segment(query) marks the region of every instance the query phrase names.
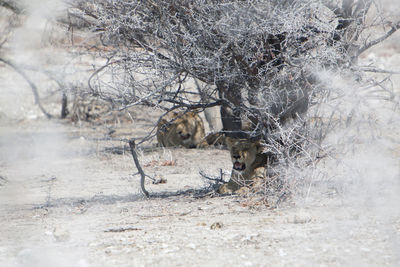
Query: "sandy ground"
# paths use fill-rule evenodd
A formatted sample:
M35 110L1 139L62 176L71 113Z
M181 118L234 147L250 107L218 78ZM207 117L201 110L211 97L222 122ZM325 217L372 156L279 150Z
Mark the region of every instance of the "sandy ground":
M274 208L249 204L249 199L208 193L210 183L200 175L199 170L216 177L222 170L228 180L231 167L229 151L221 149L187 150L183 149L154 149L154 140L138 155L147 175L168 180L166 184L152 184L148 178L145 185L153 197L146 198L140 193L139 176L125 142L106 140L111 126L115 131L113 138L126 138L144 135L154 124L159 114L149 109L134 110L133 122L112 125L80 123L74 125L67 121L45 119L33 102L31 91L24 81L10 69L0 64L0 266L25 267L76 266L81 267L96 266L400 266L400 129L397 110L387 113L388 103L375 103L377 108L366 115L376 116L378 127L366 132L365 136L359 132L345 131L330 139L334 144L336 139L348 138L348 145L342 150L353 150L340 159L334 158L323 161L318 168L322 175L313 178L288 202ZM399 70L399 34L386 46L378 47L362 57L366 63L373 62L383 67ZM59 103L50 98L43 100L46 108L58 115ZM30 75L45 88L41 93L45 96L52 83L41 83L35 72ZM400 77L396 74L392 78L395 89L399 91Z
M261 206L249 206L246 199L229 196L207 196L196 194L201 189L207 190L208 182L199 175L200 169L211 175L218 175L221 168L229 177L230 163L228 151L217 149L196 150L176 149L156 149L142 153L140 158L147 174L168 179L166 184L153 184L147 179L146 187L154 197L147 199L142 196L139 189L139 177L131 175L137 171L125 143L116 141L98 141L108 133L107 127L86 125L76 126L55 120L33 119L16 123L5 122L0 129L0 237L0 266L215 266L398 266L400 262L400 217L398 197L400 190L398 178L398 160L392 157L395 165L372 166L379 173L367 184L358 180L344 181L332 179L322 179L307 187L310 193L274 209ZM115 135L122 137L131 131L134 135L151 125L142 119L142 124L118 126ZM381 174L387 182L379 189Z
M139 177L131 174L136 172L131 156L128 152L117 154L111 151L123 151L124 143L98 141L88 138L101 136L101 129L79 128L57 122L34 120L18 126L2 126L0 138L1 149L0 228L0 266L119 266L360 266L395 266L399 264L400 218L397 203L385 203L384 208L373 204L379 198L360 198L355 202L344 193L338 193L339 183L332 187L312 186L310 197L275 209L246 205L246 199L231 197L196 196L190 189L200 189L208 186L198 173L199 169L216 175L220 168L229 173L230 162L228 151L215 149L202 150L169 149L143 153L141 159L147 173L165 177L168 183L154 185L149 182L145 185L154 196L146 200L139 192ZM161 166L168 161L176 162L174 166ZM393 213L387 214L392 207Z

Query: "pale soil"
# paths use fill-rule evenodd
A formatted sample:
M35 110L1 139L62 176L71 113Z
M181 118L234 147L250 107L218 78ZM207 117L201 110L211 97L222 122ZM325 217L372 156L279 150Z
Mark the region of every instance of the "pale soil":
M208 184L198 175L199 169L217 176L221 167L228 174L230 167L229 151L214 149L204 150L160 149L144 153L141 159L147 174L166 177L168 183L153 185L148 180L146 187L156 197L144 198L139 191L139 177L130 175L136 172L131 156L127 150L122 154L115 154L110 151L123 151L123 142L99 141L91 139L102 137L106 131L103 127L76 127L40 119L13 125L2 125L0 132L1 159L0 166L1 183L0 192L0 266L71 266L304 266L395 266L399 264L400 217L398 203L386 202L381 208L378 196L359 196L355 202L340 188L341 184L312 186L311 194L306 201L304 197L275 209L257 206L249 207L245 199L233 197L209 196L198 198L188 190L204 188ZM161 166L168 161L176 162L175 166ZM397 182L394 193L400 193ZM118 128L124 133L127 128Z
M156 149L153 142L145 146L154 148L140 154L140 159L146 173L151 176L168 179L166 184L152 184L148 178L145 186L153 196L147 199L141 195L136 168L125 142L105 140L110 127L115 128L114 138L127 138L145 135L156 121L159 113L148 109L133 110L134 122L111 125L72 124L67 121L46 120L34 104L30 90L18 75L1 65L0 78L1 97L0 102L0 266L48 267L55 266L296 266L400 266L400 164L399 120L395 119L373 133L373 142L360 136L346 136L351 140L356 140L348 150L355 150L339 160L327 159L318 166L323 175L310 179L304 188L298 188L292 199L276 208L248 204L250 199L213 194L205 195L209 184L198 172L203 171L212 176L219 175L221 168L227 181L231 166L228 150L216 149L196 150L174 149ZM379 48L364 56L362 60L377 62L388 68L399 68L398 36L388 48ZM47 98L44 106L58 115L59 103ZM399 89L398 76L393 76L395 88Z

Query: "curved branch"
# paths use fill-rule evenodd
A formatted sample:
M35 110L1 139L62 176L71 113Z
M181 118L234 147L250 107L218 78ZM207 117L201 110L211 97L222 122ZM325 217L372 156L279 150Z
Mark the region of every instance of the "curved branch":
M358 56L373 46L374 46L384 41L399 29L400 29L400 22L397 22L386 34L377 39L370 42L366 44L358 50L357 55Z
M149 197L149 193L145 188L144 183L146 175L145 174L140 164L136 153L135 146L135 139L130 139L128 143L129 143L130 148L132 156L139 173L141 176L140 184L141 186L142 192L147 196L145 197Z
M24 78L31 88L34 96L35 102L39 107L41 111L45 114L48 119L52 118L52 115L47 112L41 104L39 95L37 87L35 85L26 74L24 71L23 71L13 63L9 61L2 58L0 58L0 61L10 66L11 67Z
M18 2L19 1L0 0L0 6L4 7L10 10L16 14L18 15L22 13L23 13L23 9Z
M91 81L94 77L96 75L106 68L107 67L113 64L121 62L119 61L121 60L110 61L110 59L108 59L108 62L104 65L93 72L90 76L88 80L88 86L90 90L92 90L93 95L98 95L98 92L97 94L91 85Z

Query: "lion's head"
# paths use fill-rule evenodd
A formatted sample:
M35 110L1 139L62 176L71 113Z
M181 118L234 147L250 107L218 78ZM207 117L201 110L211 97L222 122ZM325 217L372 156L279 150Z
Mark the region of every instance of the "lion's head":
M247 139L237 139L227 138L226 141L228 147L230 151L231 158L233 165L233 170L240 174L249 173L255 168L260 166L253 166L256 162L257 157L262 151L262 147L260 141L251 141Z
M157 136L158 142L160 146L169 147L173 146L176 147L182 146L188 148L195 148L203 139L205 135L204 125L202 120L199 115L195 112L170 112L163 116L160 120L158 125Z
M234 139L226 137L225 141L229 149L233 166L231 178L228 183L224 184L219 188L219 192L224 194L236 192L238 189L247 184L251 184L253 180L258 178L262 178L264 174L264 168L267 163L267 154L263 153L264 147L260 141L252 141L248 139Z

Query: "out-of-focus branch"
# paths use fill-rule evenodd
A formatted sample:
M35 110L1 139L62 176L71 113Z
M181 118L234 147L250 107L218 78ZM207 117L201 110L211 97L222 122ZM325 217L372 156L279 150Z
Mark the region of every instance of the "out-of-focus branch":
M10 66L11 67L24 78L31 88L34 96L35 102L39 107L41 111L45 114L48 119L52 118L52 115L47 112L42 105L40 101L40 99L37 87L36 86L30 79L26 74L25 72L21 70L18 66L11 62L2 58L0 58L0 61Z
M62 24L68 25L69 27L73 27L78 29L82 29L86 28L89 29L94 27L98 25L99 21L97 16L93 14L89 13L84 10L81 10L77 8L69 8L67 12L66 16L62 16L57 18L57 21ZM98 31L102 29L98 28L95 30Z
M18 15L22 13L23 13L24 10L23 9L19 2L20 1L10 0L0 0L0 6L1 6L10 10L16 14Z
M4 38L4 40L0 41L0 48L7 42L7 38Z
M60 16L56 19L59 23L75 27L76 28L89 28L94 26L98 24L98 17L94 14L90 13L85 10L80 10L80 9L71 7L67 11L66 16ZM0 0L0 7L3 7L11 11L17 15L22 15L25 11L24 5L20 1L14 0Z
M361 67L358 69L364 72L380 73L389 74L400 74L400 71L394 71L388 70L372 67Z

